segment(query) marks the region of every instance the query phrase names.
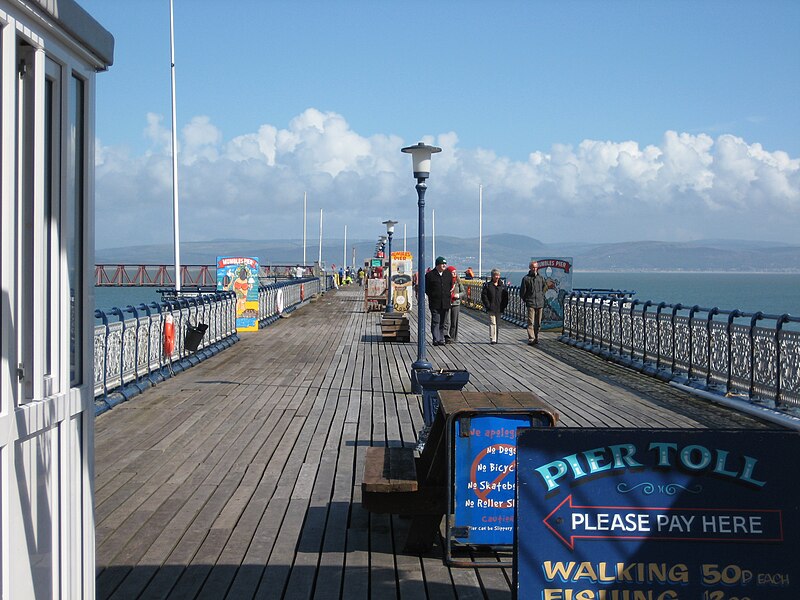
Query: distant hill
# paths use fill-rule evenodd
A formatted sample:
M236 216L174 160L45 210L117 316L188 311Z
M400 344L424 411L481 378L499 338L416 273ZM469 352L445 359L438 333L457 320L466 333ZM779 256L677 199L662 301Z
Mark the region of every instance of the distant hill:
M496 266L502 270L523 271L533 256L555 256L572 257L577 271L743 271L800 272L800 246L771 242L731 240L705 240L689 242L670 242L648 241L594 244L585 242L546 244L532 237L515 234L494 234L483 237L482 264L484 272ZM230 255L257 256L263 264L299 264L303 257L302 240L217 240L205 242L182 242L181 247L181 261L185 264L214 264L216 257ZM100 249L96 250L96 264L170 264L174 261L172 244ZM450 263L461 269L468 267L478 268L478 238L436 237L436 253L447 257ZM344 256L344 239L332 239L323 243L323 262L340 265ZM357 265L374 253L375 241L348 240L347 261L351 261L354 247ZM309 243L306 248L306 262L312 264L318 259L319 245ZM433 263L432 248L427 239L426 259ZM402 250L402 239L394 238L393 250ZM408 243L408 249L416 255L416 238Z

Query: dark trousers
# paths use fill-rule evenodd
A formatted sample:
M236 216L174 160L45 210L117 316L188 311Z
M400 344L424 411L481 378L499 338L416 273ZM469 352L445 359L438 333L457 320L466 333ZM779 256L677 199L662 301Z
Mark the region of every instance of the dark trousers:
M460 305L452 305L449 314L449 326L445 334L446 338L453 342L457 342L458 324L460 308Z
M434 344L445 343L445 336L446 326L448 319L448 309L431 309L431 332Z

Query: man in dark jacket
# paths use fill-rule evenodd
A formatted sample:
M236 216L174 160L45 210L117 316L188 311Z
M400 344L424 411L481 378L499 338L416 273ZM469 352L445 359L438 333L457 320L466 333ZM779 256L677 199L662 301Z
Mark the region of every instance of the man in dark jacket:
M535 261L531 261L529 267L529 271L527 275L523 277L520 288L520 296L527 306L527 325L528 345L534 345L538 344L538 337L541 324L545 299L545 294L547 287L545 280L538 272L538 263Z
M434 346L445 344L445 334L448 312L451 307L451 289L453 285L453 275L447 268L447 262L444 257L440 256L435 259L435 268L425 274L425 290L431 313L431 330Z

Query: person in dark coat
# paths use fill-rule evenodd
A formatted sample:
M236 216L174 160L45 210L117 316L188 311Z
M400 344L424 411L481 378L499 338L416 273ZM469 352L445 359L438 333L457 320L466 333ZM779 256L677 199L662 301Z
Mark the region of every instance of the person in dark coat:
M528 274L523 277L520 288L520 297L525 302L527 309L527 325L528 345L534 345L538 344L538 338L542 320L543 310L545 303L545 293L547 289L547 285L545 280L538 272L538 263L535 261L531 261Z
M490 343L494 344L498 343L498 329L500 318L508 303L509 299L508 290L502 281L499 269L492 269L490 281L484 283L481 295L481 303L489 316L490 324Z
M431 314L431 331L434 346L445 344L445 336L448 313L451 307L451 291L453 284L453 275L447 268L447 262L444 257L440 256L435 259L435 268L425 274L425 290Z

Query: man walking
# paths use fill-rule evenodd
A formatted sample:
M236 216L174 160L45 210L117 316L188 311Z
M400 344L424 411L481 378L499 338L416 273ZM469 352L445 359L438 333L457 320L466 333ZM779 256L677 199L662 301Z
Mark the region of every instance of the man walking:
M532 260L529 265L529 271L527 275L523 277L520 288L520 297L525 302L527 309L527 327L528 345L534 345L538 344L538 337L541 324L545 299L546 283L544 279L538 272L538 263Z
M435 259L435 268L425 274L425 290L431 313L431 330L434 346L445 344L445 335L448 312L451 307L451 291L453 284L453 275L447 268L447 262L444 257L440 256Z

